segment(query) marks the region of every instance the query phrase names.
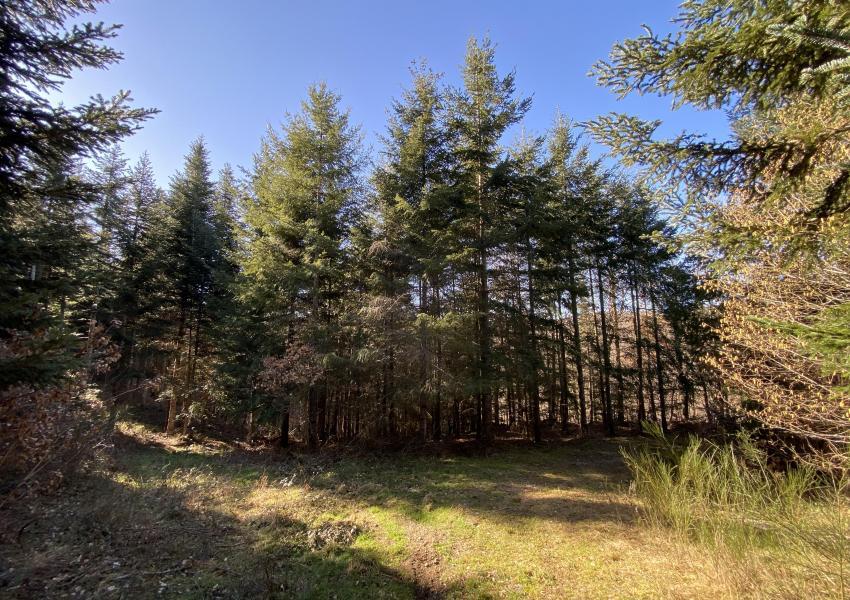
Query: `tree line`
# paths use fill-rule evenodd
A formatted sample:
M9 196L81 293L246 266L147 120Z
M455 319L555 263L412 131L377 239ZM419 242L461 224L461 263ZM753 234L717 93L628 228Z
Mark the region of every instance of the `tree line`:
M827 0L807 4L703 1L683 4L678 22L683 38L647 35L620 43L594 70L599 81L619 94L660 92L699 109L728 108L734 134L729 142L712 142L694 133L658 141L655 123L613 113L578 127L560 114L542 136L522 128L531 101L517 92L514 73L498 73L491 41L470 39L457 87L418 63L405 92L392 102L379 153L370 157L340 96L323 82L310 87L299 111L266 132L248 169L213 172L204 138L194 141L166 190L158 189L147 155L131 166L115 145L156 112L131 107L126 92L68 109L46 99L76 67L107 67L121 57L105 43L116 31L102 25L66 26L67 19L95 10L97 3L10 2L0 21L4 36L27 41L2 50L0 170L2 272L0 380L5 420L16 423L3 440L8 469L41 469L46 448L76 449L90 423L113 422L122 403L163 406L163 428L170 434L211 423L239 423L248 442L261 430L287 446L291 432L311 449L333 440L421 441L474 436L486 445L499 433L541 441L546 435L618 428L740 416L837 446L846 442L846 274L848 10ZM584 140L585 131L612 148L620 163L595 158Z
M56 351L80 359L85 384L96 386L112 417L122 402L162 403L167 433L188 432L194 424L218 420L244 423L248 440L260 426L273 428L284 446L292 430L311 448L332 439L429 440L474 435L487 444L497 432L513 432L541 442L545 429L566 433L600 424L608 433L649 418L667 424L706 410L718 387L700 364L702 297L686 257L671 249L672 232L658 211L653 191L637 179L594 158L569 120L558 114L546 136L530 136L519 129L531 100L516 93L513 73L498 74L491 41L471 39L462 70L462 86L452 87L422 64L413 68L409 88L392 105L379 156L372 159L363 150L360 132L337 94L324 84L311 86L299 112L265 134L251 167L238 176L229 166L214 176L205 141L196 139L166 190L158 189L147 155L131 167L116 145L97 149L93 165L71 159L50 164L52 179L87 195L42 196L32 208L42 221L26 231L62 246L60 256L36 255L9 265L19 283L36 289L30 306L21 296L11 299L22 307L36 306L52 328L70 339ZM41 385L49 374L33 371L28 385Z
M112 269L128 272L118 285L124 297L103 294L96 310L97 323L120 322L113 335L123 358L103 376L114 396L152 381L154 395L168 402L167 432L189 428L193 418L220 415L246 421L248 439L259 424L274 425L284 446L293 427L311 447L332 439L438 439L473 434L486 443L498 429L513 431L540 442L546 426L567 433L572 423L584 432L597 421L612 435L618 426L650 419L666 424L704 410L717 386L699 366L703 298L685 257L670 249L671 233L648 186L592 158L568 119L558 115L546 136L519 134L512 146L501 146L511 126L520 123L531 102L515 93L514 74L498 75L491 42L470 40L460 89L448 87L424 65L413 69L410 87L392 106L380 156L373 167L361 148L361 134L335 92L323 83L311 87L299 112L265 135L250 170L238 180L228 166L214 182L203 140L195 141L166 193L148 185L139 200L133 183L152 179L146 157L130 172L116 149L104 157L92 174L110 194L97 200L96 213L137 214L138 220L101 218L137 228L140 235L98 227L101 239L133 238L134 247L105 249Z

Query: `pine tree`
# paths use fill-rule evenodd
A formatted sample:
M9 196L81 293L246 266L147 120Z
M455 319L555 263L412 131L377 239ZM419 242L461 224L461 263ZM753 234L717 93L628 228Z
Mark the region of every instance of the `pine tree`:
M475 275L475 298L477 361L474 377L477 403L477 429L483 442L489 442L492 436L493 392L492 335L490 321L490 254L495 246L493 220L498 211L493 183L493 173L501 158L500 140L507 129L521 119L530 106L530 99L515 99L515 77L513 72L500 79L495 66L495 49L488 38L481 41L470 39L463 71L464 88L451 93L451 114L449 124L455 141L453 150L460 164L458 186L461 190L465 210L459 221L458 233L470 251L459 254L467 269Z
M90 249L84 241L80 220L95 196L71 172L73 163L81 157L91 156L131 133L153 111L128 107L129 94L122 92L110 100L98 97L73 109L51 103L49 94L59 90L75 68L105 68L121 59L120 54L103 43L115 34L116 27L88 24L66 28L66 21L94 10L95 2L58 2L13 0L5 3L0 18L0 38L17 41L0 49L0 69L5 75L0 82L0 278L4 282L0 292L0 328L3 336L14 335L21 347L20 358L0 361L0 386L21 383L43 385L66 373L67 360L58 360L67 339L55 332L63 317L63 308L79 291L80 282L66 277L69 273L62 262L79 262ZM44 340L29 337L35 331L48 332Z
M299 113L289 118L280 134L269 131L256 158L252 184L255 201L248 212L247 221L253 231L245 271L257 283L256 292L267 304L264 310L279 332L289 329L294 333L267 350L270 356L282 354L297 339L309 346L318 361L333 354L334 302L340 295L347 260L343 243L356 216L359 185L357 174L360 162L358 129L350 125L348 113L339 109L340 97L322 83L311 87ZM306 392L306 438L310 447L317 446L319 439L319 416L327 398L327 382L320 378L308 384Z

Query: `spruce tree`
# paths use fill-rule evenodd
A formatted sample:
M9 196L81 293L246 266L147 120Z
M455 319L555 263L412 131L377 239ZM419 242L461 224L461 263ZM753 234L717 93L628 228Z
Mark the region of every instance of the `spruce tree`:
M463 72L464 88L451 93L451 110L449 122L454 142L453 150L459 162L458 184L464 209L455 229L468 250L459 254L464 268L475 276L474 310L476 318L477 362L473 376L477 408L477 429L480 439L486 443L492 439L491 425L493 412L492 388L494 376L492 360L492 335L490 323L490 263L492 250L496 246L494 220L498 212L493 174L502 157L500 141L506 130L521 119L530 107L530 99L515 99L515 77L512 73L500 78L495 67L495 48L487 37L479 43L474 37L468 43Z
M333 303L342 293L346 261L344 243L358 210L360 139L359 130L350 124L348 113L339 108L340 97L324 84L312 85L299 113L287 119L281 134L269 131L256 158L252 184L255 200L247 214L247 221L252 231L249 253L245 266L246 274L257 283L256 294L264 299L266 316L279 332L293 331L293 335L278 340L267 349L270 356L281 355L296 338L310 349L317 363L333 354L335 319ZM310 447L317 446L319 439L319 414L327 397L327 382L319 378L306 386L306 439Z
M593 70L600 82L621 97L634 93L669 95L677 106L689 105L699 110L722 109L728 113L733 136L727 141L710 140L699 133L684 133L671 139L658 139L654 135L661 121L646 121L634 116L614 113L592 120L588 127L596 139L614 148L626 165L642 164L657 181L679 186L691 203L702 205L716 194L762 183L777 170L797 185L846 139L842 115L847 113L846 99L836 98L846 86L848 50L845 40L850 28L850 12L843 3L826 0L803 2L761 2L754 0L704 0L684 2L675 21L681 30L661 37L647 28L644 35L614 45L608 60L598 62ZM803 219L822 218L846 210L850 183L850 170L844 165L829 173L830 180L799 216ZM805 110L810 115L809 132L803 135L799 127L783 127L783 121ZM760 203L782 202L787 186L771 186L758 195ZM754 125L759 119L771 124L763 128Z
M585 364L586 360L582 346L581 322L579 312L580 299L587 295L586 285L579 274L586 268L586 254L587 234L593 227L589 209L589 198L599 193L599 163L589 160L588 149L579 145L575 133L566 119L559 115L556 119L549 137L549 156L551 177L553 212L557 217L554 221L553 242L548 246L553 261L560 266L560 276L563 282L562 287L568 298L572 335L571 351L576 371L580 431L586 432L588 427L587 412L587 398Z
M115 34L117 27L88 23L68 28L67 21L95 10L96 2L58 2L42 0L12 0L4 3L0 21L0 39L16 41L0 48L0 71L5 74L0 83L0 280L0 326L5 343L24 345L13 353L21 357L0 360L0 387L16 383L44 385L67 373L59 364L66 364L71 352L61 349L68 339L57 333L68 302L81 293L81 281L75 281L63 262L79 263L90 250L83 236L80 222L95 197L73 173L73 163L82 157L90 157L133 132L153 111L128 107L129 93L123 92L108 100L98 96L81 105L71 108L56 104L49 98L78 67L106 68L120 60L122 55L104 43Z
M210 318L207 305L214 288L214 272L222 250L216 235L213 211L215 188L211 176L208 155L203 139L199 138L191 146L185 160L184 168L173 177L158 236L161 241L157 249L157 284L160 308L167 323L166 339L171 362L169 369L169 405L166 432L170 434L174 432L178 415L178 408L182 408L184 427L188 422L188 413L197 394L196 385L199 354L202 349L201 341Z
M543 139L523 136L511 150L509 160L499 171L499 187L505 188L501 201L502 209L500 228L507 233L507 243L517 254L520 263L524 263L524 293L526 300L527 339L522 353L524 366L524 377L529 397L529 416L532 441L536 443L542 442L540 407L540 375L543 368L540 351L542 327L539 311L546 306L542 299L542 293L551 286L545 279L542 261L549 231L547 223L551 221L550 208L547 166L542 159Z
M397 253L396 268L383 270L383 292L386 298L403 295L409 303L414 297L418 316L416 326L418 341L418 391L419 433L422 440L428 436L429 414L431 434L436 440L441 437L442 374L443 370L439 321L442 315L441 293L453 246L448 232L454 209L450 187L454 164L449 145L449 134L445 126L445 103L438 76L422 64L412 69L412 86L392 107L384 151L385 163L377 169L374 177L380 221L380 231L386 257L388 251Z

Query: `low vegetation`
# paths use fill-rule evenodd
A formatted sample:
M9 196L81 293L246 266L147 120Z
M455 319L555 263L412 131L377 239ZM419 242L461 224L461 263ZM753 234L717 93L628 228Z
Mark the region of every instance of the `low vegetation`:
M847 501L848 481L828 478L805 465L794 466L782 472L770 467L767 455L744 436L732 444L719 444L693 437L680 444L672 443L656 428L651 428L655 444L626 448L622 452L633 477L632 488L640 500L643 520L651 526L670 528L684 538L707 546L734 586L751 596L846 598L850 591L850 506Z
M18 598L42 597L319 598L549 598L582 597L682 598L706 596L714 585L707 552L638 523L636 502L628 492L628 472L617 448L628 439L588 439L554 443L536 449L504 442L484 457L461 443L437 447L431 455L284 454L242 448L211 440L183 443L136 423L121 421L112 448L61 496L43 498L4 522L2 550L4 596Z
M3 593L8 597L199 598L680 598L755 598L846 597L850 511L838 492L805 468L781 475L767 469L760 454L747 445L719 446L694 440L675 446L659 435L650 442L633 438L566 440L536 448L504 441L484 456L472 441L435 446L418 454L333 453L321 455L254 449L204 438L181 442L134 421L119 421L113 444L62 496L44 497L5 516L2 534Z

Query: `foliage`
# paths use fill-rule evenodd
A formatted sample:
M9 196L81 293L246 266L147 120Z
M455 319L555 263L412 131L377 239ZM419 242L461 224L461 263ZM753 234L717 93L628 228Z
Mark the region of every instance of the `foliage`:
M460 88L451 88L423 63L414 65L410 87L391 106L378 165L367 164L358 129L338 94L321 82L310 87L300 110L263 136L251 170L241 179L227 166L215 180L206 143L198 137L165 191L157 188L147 156L132 167L108 135L50 167L50 195L16 221L16 243L42 248L38 257L12 259L19 287L3 288L12 317L39 320L19 340L31 339L33 350L4 364L13 384L23 375L40 384L59 381L92 362L80 350L92 329L102 329L118 354L107 370L86 373L115 421L121 403L167 407L166 432L189 435L193 426L245 424L249 444L260 428L287 446L291 428L309 446L358 439L424 442L472 435L490 445L497 430L524 435L541 444L547 434L568 434L574 421L585 434L600 420L609 435L646 417L669 424L695 413L694 389L701 385L708 405L720 389L706 370L688 367L701 352L702 297L693 291L682 257L664 248L671 236L647 186L591 157L568 120L559 115L548 135L507 140L529 109L531 100L517 93L515 73L499 74L492 41L469 39ZM125 124L139 123L148 112L127 112ZM74 161L94 157L83 169Z
M99 398L97 389L87 383L84 372L78 372L77 377L60 386L55 385L38 387L22 384L8 386L0 391L0 419L4 424L0 433L0 505L34 492L53 491L85 460L108 433L108 421L104 403ZM104 373L118 358L118 350L100 328L92 331L86 345L81 351L87 354L91 372ZM26 359L27 340L19 341L12 337L3 346L4 354Z
M818 119L806 121L807 130L764 127L758 137L750 135L752 121L774 120L776 114L795 110L793 103L803 102L816 106L829 106L844 84L843 73L847 50L840 42L824 44L823 31L840 41L850 30L850 12L843 3L830 0L799 2L740 0L693 0L683 3L676 21L681 32L661 37L647 30L645 35L615 45L608 61L597 62L594 71L600 82L622 97L630 93L672 95L677 106L687 104L700 109L725 109L730 116L733 139L723 142L708 140L698 134L686 133L665 141L652 138L660 123L620 114L605 115L588 124L597 140L607 144L629 164L642 164L655 180L678 186L690 204L700 208L720 192L759 185L763 174L779 167L792 183L809 174L815 154L827 151L847 134L843 120ZM844 210L838 200L847 194L848 169L840 163L833 172L831 183L812 208L822 217ZM761 195L781 202L783 190L763 191ZM805 36L801 31L819 32Z
M728 113L733 137L725 142L709 142L697 135L685 134L668 141L653 138L657 124L621 115L604 116L588 124L592 133L631 164L639 164L653 181L664 183L671 197L685 196L686 202L675 203L681 244L700 261L699 272L720 310L714 326L720 348L703 363L716 369L727 385L732 406L774 428L790 433L837 464L843 463L847 445L847 375L844 357L849 335L844 309L850 288L846 277L847 211L850 206L850 144L846 90L850 10L841 2L772 2L703 0L684 3L677 21L681 31L662 38L651 33L615 46L609 61L596 64L598 79L622 96L631 92L671 94L679 105L688 104L699 109L724 108Z
M103 280L97 252L114 243L106 234L115 224L111 201L116 195L100 181L86 181L77 161L96 155L134 131L154 111L129 107L129 93L121 92L108 100L98 95L80 106L66 107L50 98L77 68L106 68L120 59L120 54L106 44L117 28L88 23L67 27L66 22L94 11L97 2L13 1L4 3L0 20L0 67L4 76L0 80L0 281L0 393L3 397L2 463L4 492L47 484L54 474L72 466L92 448L88 435L97 432L100 418L96 391L87 387L102 372L96 369L101 342L110 345L102 332L109 321L99 323L94 317ZM94 242L90 225L93 221L101 231L100 243ZM111 162L121 171L120 159Z
M783 429L808 440L827 454L834 465L846 468L847 433L850 428L850 396L847 389L850 376L846 360L850 339L847 307L850 302L850 243L846 225L838 218L826 220L815 229L801 230L793 228L793 220L797 207L791 197L787 211L774 210L769 216L755 211L745 199L733 198L718 216L726 229L749 230L755 234L748 237L746 259L734 260L734 270L722 271L707 286L724 294L725 301L718 332L725 351L712 362L730 385L742 394L751 415L769 426ZM817 254L783 251L788 245L800 243L817 247Z

